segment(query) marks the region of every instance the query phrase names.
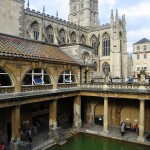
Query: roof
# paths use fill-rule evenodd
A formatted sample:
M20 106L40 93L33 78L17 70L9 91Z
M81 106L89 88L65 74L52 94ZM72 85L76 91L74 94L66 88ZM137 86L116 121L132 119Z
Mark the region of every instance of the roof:
M139 41L133 44L139 44L150 43L150 41L148 39L144 38Z
M3 34L0 33L0 57L22 58L26 59L37 60L47 61L54 62L62 63L77 64L73 59L64 52L57 46L56 45L52 45L42 42L35 41L12 36Z

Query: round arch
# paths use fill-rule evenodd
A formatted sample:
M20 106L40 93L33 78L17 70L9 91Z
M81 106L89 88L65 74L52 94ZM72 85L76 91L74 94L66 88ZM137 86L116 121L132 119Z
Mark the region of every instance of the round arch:
M4 68L0 66L0 85L1 87L6 86L15 86L16 79L15 78L11 72L11 71L8 70L10 69Z
M139 121L139 112L138 108L137 108L134 106L124 106L121 111L121 116L120 120L121 122L120 123L124 121L125 122L129 123L133 128L135 124L137 124L135 123Z
M31 68L26 71L23 76L21 81L21 85L41 85L48 84L46 85L51 84L52 84L52 81L51 76L48 72L47 74L47 70L43 68L38 67L36 68Z

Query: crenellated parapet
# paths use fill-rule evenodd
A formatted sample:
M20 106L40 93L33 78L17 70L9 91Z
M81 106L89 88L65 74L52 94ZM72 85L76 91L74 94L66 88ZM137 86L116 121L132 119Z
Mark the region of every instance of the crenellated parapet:
M87 28L73 23L62 19L54 16L52 16L48 14L44 14L44 20L50 21L56 23L66 26L71 28L75 28L81 30L85 32L87 31ZM25 15L27 15L37 17L41 19L43 18L43 13L39 12L41 11L36 11L32 9L32 10L28 8L26 8L25 10L24 8Z

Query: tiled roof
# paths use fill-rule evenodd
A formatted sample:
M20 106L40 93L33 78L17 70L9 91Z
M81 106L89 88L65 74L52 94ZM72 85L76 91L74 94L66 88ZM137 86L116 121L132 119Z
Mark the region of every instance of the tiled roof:
M133 44L139 44L150 43L150 41L148 39L144 38L139 41Z
M38 42L21 38L17 37L15 37L3 34L0 34L0 57L8 57L30 59L47 61L54 62L62 63L77 64L73 59L61 50L60 49L58 46L47 44L43 42Z

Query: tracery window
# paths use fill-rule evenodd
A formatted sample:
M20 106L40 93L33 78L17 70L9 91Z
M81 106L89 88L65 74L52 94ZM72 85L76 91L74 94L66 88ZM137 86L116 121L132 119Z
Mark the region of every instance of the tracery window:
M109 33L105 33L103 36L102 43L102 55L105 56L110 56L110 38L108 34Z
M72 32L71 37L71 43L76 43L76 36L75 32Z
M75 83L76 82L75 77L72 71L68 70L65 71L61 74L59 78L58 83L67 83L65 84L70 83Z
M48 26L46 30L47 40L48 43L54 43L54 34L52 26L50 26L52 25Z
M1 68L0 69L0 86L12 86L12 84L11 79L9 75L6 71Z
M94 48L95 52L94 51L95 55L98 55L98 46L97 48L98 39L97 38L94 34L91 38L91 46Z
M86 39L84 35L82 35L81 38L81 43L86 44Z
M39 26L37 22L36 21L32 23L31 27L33 34L33 36L34 40L38 40L39 38Z
M103 62L102 69L104 74L107 75L109 74L110 70L110 66L106 61L104 64Z
M51 84L50 76L49 75L44 69L36 68L37 69L33 69L28 72L25 76L23 80L23 83L21 84L26 85L38 85Z
M60 31L60 40L61 44L65 44L66 43L65 32L62 28Z

